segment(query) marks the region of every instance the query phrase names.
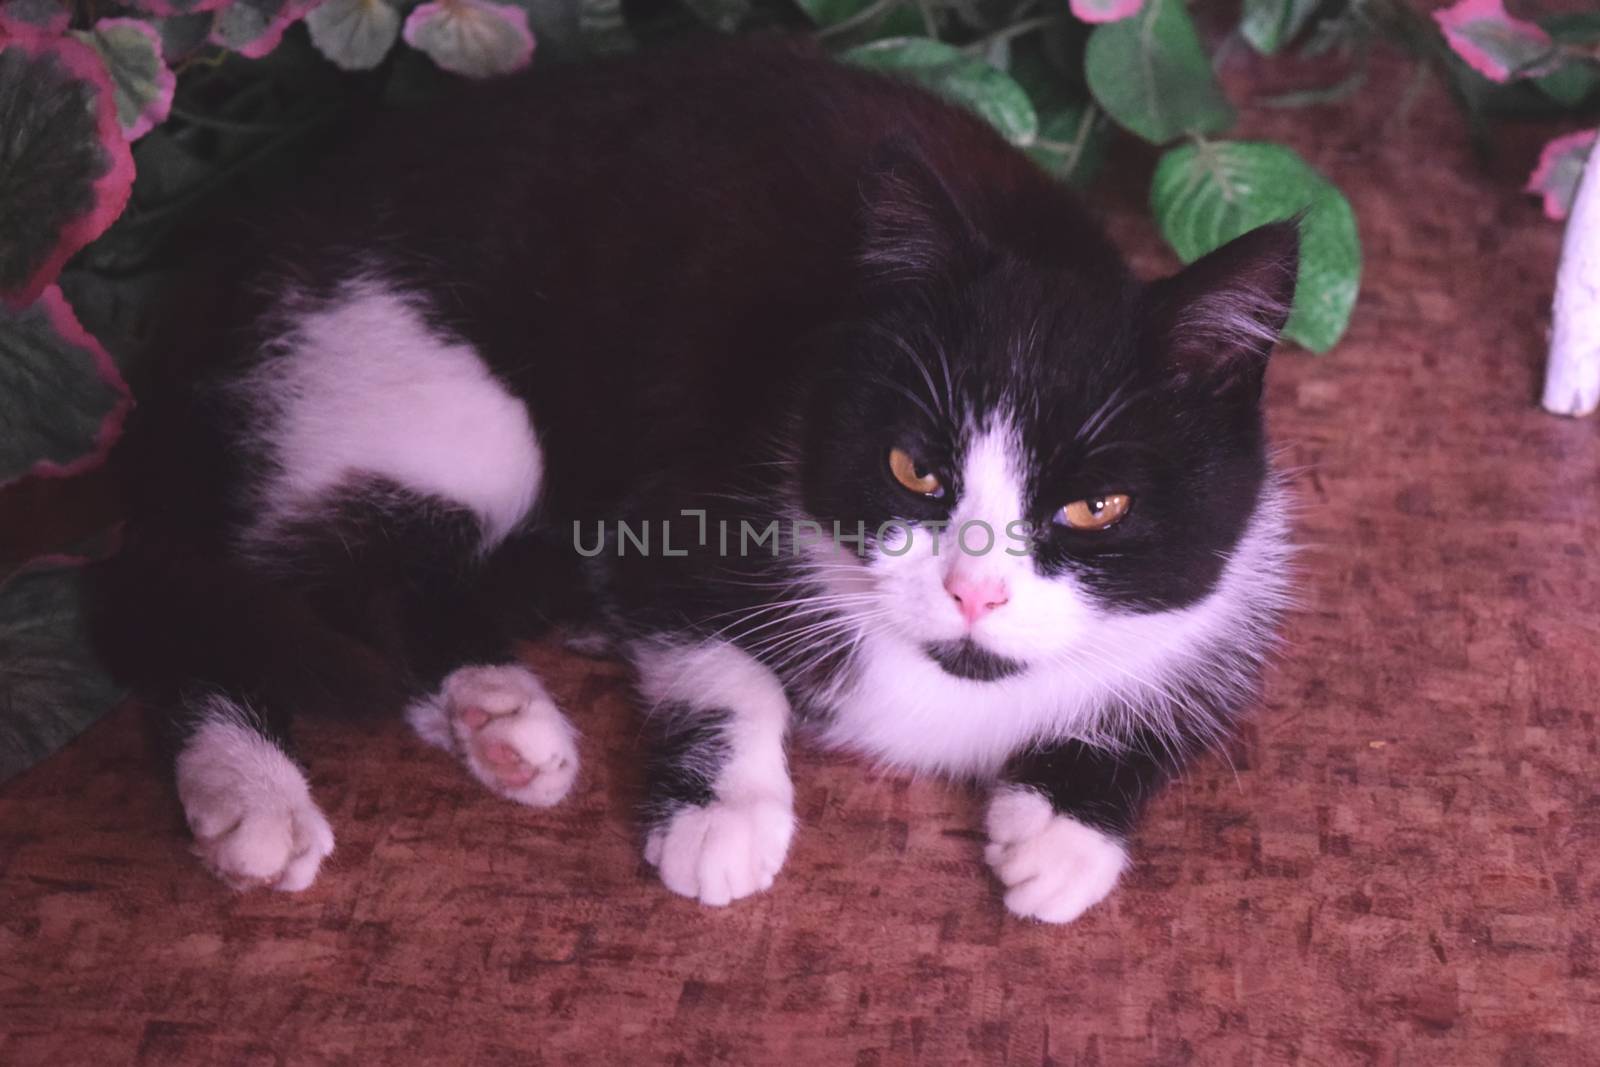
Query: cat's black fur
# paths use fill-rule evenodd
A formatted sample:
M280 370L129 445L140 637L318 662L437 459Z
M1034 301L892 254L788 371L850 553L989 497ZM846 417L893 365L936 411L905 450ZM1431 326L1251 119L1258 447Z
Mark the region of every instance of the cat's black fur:
M1011 411L1029 457L1024 496L1040 575L1071 575L1105 611L1127 615L1187 609L1208 597L1264 499L1268 476L1258 405L1265 357L1292 295L1296 235L1289 224L1260 230L1167 282L1142 285L1070 195L973 116L908 86L832 63L801 44L711 44L504 80L421 114L393 114L272 208L223 230L155 381L145 382L124 458L133 496L124 556L102 569L99 633L110 662L157 705L182 709L195 692L222 693L253 709L269 736L286 744L294 714L400 710L464 664L508 661L510 641L547 621L608 628L617 639L727 639L776 671L799 714L827 723L831 688L851 667L848 647L797 657L772 652L771 632L801 626L780 604L816 578L788 556L616 555L614 543L591 561L572 550L571 526L675 520L688 508L734 523L800 515L868 530L866 558L882 551L871 532L887 520L939 521L962 496L963 426ZM352 271L374 270L422 300L433 328L472 347L530 411L546 466L538 505L514 532L485 556L479 519L469 508L362 471L246 553L238 545L271 464L237 384L285 327L281 293L292 288L304 305L335 299ZM1238 678L1185 690L1188 707L1117 713L1140 726L1034 740L1016 749L1001 778L1039 791L1056 811L1123 838L1151 789L1247 699L1277 602L1240 606L1250 640L1226 653ZM662 720L650 820L716 800L715 777L728 758L728 707L674 707ZM1102 492L1129 492L1137 504L1112 536L1090 536L1049 522L1064 502ZM946 474L945 500L909 496L885 471L886 449L901 444ZM942 646L929 652L951 676L1001 684L1016 664L987 648Z

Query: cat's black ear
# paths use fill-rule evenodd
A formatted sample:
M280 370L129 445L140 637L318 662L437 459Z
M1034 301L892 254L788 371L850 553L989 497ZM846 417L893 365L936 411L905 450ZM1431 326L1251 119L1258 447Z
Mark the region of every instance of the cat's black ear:
M910 140L897 138L882 143L874 153L864 187L864 238L859 259L871 274L888 277L937 275L963 253L977 246L977 230L962 204L961 197L922 148Z
M1172 277L1154 284L1150 290L1152 320L1158 332L1155 341L1174 374L1212 383L1219 391L1241 385L1259 391L1267 360L1289 315L1293 303L1299 259L1299 227L1298 218L1262 225L1203 257Z

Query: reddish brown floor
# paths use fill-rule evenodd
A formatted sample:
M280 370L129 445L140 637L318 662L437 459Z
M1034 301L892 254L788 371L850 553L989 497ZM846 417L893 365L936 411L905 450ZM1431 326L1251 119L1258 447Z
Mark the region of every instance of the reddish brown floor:
M586 774L574 798L553 813L524 811L483 794L451 761L395 729L313 728L306 737L315 789L339 832L339 848L315 889L299 897L229 894L188 858L181 821L130 713L116 715L58 757L0 790L0 1063L620 1063L1186 1063L1579 1064L1600 1056L1600 798L1595 791L1600 632L1600 421L1561 421L1534 408L1558 231L1518 189L1537 142L1530 131L1509 137L1500 162L1480 167L1441 95L1429 89L1406 121L1385 129L1406 73L1389 65L1355 111L1250 112L1246 131L1291 140L1349 191L1360 217L1369 269L1350 338L1325 360L1285 352L1270 375L1271 419L1301 488L1305 599L1261 713L1230 755L1204 762L1153 807L1133 874L1112 901L1067 929L1008 919L980 859L977 798L937 783L897 781L804 752L795 759L804 828L772 893L718 912L666 895L642 866L632 824L634 726L615 670L568 661L554 669L554 687L585 728ZM1106 194L1117 231L1152 270L1167 265L1141 212L1145 170L1133 162Z

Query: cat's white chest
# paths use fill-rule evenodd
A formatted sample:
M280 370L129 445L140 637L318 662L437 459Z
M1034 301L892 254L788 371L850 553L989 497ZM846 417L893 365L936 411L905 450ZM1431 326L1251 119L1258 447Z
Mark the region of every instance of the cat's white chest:
M819 733L825 745L851 751L897 769L957 776L989 777L997 773L1009 757L1038 739L1073 734L1092 706L1058 669L1036 667L1022 675L989 682L970 681L950 675L913 645L882 635L871 635L864 639L853 677L830 702L832 714Z

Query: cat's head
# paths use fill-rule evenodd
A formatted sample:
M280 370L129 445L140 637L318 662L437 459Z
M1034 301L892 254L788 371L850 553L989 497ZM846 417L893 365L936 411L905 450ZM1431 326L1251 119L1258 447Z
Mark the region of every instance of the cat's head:
M1211 595L1264 499L1269 476L1259 404L1266 362L1291 307L1298 259L1297 225L1278 222L1246 234L1166 280L1147 285L1134 279L1111 247L1081 223L1078 245L1042 255L995 238L986 222L924 164L912 159L890 167L870 196L864 264L867 294L858 317L836 337L837 361L812 398L803 449L803 503L822 525L869 532L859 553L849 544L823 561L831 585L849 584L862 618L913 643L953 676L992 681L1093 647L1097 626L1109 619L1183 612Z

